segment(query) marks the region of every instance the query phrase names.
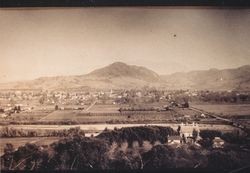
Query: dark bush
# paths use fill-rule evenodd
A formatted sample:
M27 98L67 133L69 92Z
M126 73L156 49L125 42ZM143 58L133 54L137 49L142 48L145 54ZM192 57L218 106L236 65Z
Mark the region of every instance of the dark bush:
M154 147L148 152L142 155L144 166L144 168L148 169L161 168L174 168L175 166L173 163L173 158L175 157L175 153L173 148L172 148L168 146L158 145Z
M117 169L115 170L124 169L142 169L143 167L142 159L140 154L137 151L130 149L127 151L119 150L115 152L114 157L115 158L111 159L110 160L109 168L112 169Z
M246 144L247 142L246 136L240 135L237 133L225 133L223 134L222 134L221 138L227 142L229 143L236 144Z
M52 157L50 165L54 165L54 169L58 169L60 170L67 169L65 170L74 169L89 169L94 168L103 169L107 167L107 160L106 153L108 150L108 145L103 140L99 139L82 137L83 136L76 136L72 138L68 138L58 141L60 142L55 143L51 146L54 153L53 157Z
M197 142L201 145L201 146L205 148L209 148L212 147L213 143L213 141L208 138L204 138L206 139L202 139Z
M216 130L200 130L200 133L199 133L202 138L204 139L208 139L212 140L216 137L221 137L221 135L222 135L220 131Z
M213 151L207 156L208 158L208 163L207 167L211 169L220 170L230 170L238 168L242 166L241 162L238 157L238 154L232 151L228 152L220 151Z
M201 150L197 146L191 145L183 145L177 148L172 146L164 145L159 145L155 146L149 151L143 154L142 155L145 170L146 169L153 169L158 168L162 169L169 168L188 168L201 167L205 167L206 165L206 157L200 152Z
M48 156L48 155L47 151L43 150L43 147L38 146L35 144L29 144L29 143L25 145L18 148L18 150L14 152L14 150L11 152L5 150L5 154L1 157L2 165L3 166L2 169L11 170L34 170L42 168L47 166Z

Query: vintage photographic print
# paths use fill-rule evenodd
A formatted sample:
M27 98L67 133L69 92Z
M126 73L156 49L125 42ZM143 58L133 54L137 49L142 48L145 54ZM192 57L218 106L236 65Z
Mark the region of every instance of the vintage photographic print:
M105 7L75 8L5 8L0 10L0 144L1 171L52 171L115 170L198 169L225 172L248 172L250 167L250 8L166 7Z

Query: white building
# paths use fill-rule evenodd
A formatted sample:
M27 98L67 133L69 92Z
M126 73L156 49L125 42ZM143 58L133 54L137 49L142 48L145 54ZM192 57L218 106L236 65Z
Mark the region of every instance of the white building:
M219 137L215 137L213 140L213 148L223 148L224 146L224 142L225 144L224 140L223 140Z
M181 138L180 136L169 136L168 139L168 143L171 144L180 144L182 139Z

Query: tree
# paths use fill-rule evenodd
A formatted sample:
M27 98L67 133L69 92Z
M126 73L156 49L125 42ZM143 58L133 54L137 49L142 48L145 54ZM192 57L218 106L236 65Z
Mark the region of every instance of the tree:
M92 138L88 138L81 136L74 136L76 137L63 139L56 143L52 145L53 150L55 154L53 156L50 164L52 167L52 169L57 169L61 170L64 169L68 170L73 169L89 169L94 168L99 169L103 169L107 168L107 156L106 154L108 150L108 146L105 141L98 139Z
M4 109L0 108L0 113L4 113ZM0 104L1 104L1 103L0 102Z
M186 139L184 134L182 134L182 139L183 143L186 143Z
M11 106L15 106L16 102L12 97L10 100L10 102Z
M126 152L121 149L117 149L113 154L114 159L111 160L110 167L112 169L118 170L121 169L136 169L143 168L143 164L142 159L140 153L134 149L129 149Z
M195 143L196 139L197 140L198 135L198 131L195 129L193 129L192 135Z
M4 148L4 152L5 154L9 154L13 152L14 150L14 148L12 144L11 143L7 143Z
M220 151L214 150L216 151L212 151L207 157L208 159L208 163L207 167L210 169L230 170L238 168L240 168L241 162L241 160L239 158L239 154L235 153L235 151L226 152L219 150Z
M44 104L45 99L43 95L39 100L40 105L41 104Z
M180 135L181 127L179 124L177 130L178 135Z
M17 107L17 111L19 111L20 113L21 109L20 105L19 104Z
M111 131L105 131L101 133L97 136L97 138L106 139L104 140L110 141L110 143L114 142L121 143L127 141L130 148L131 147L132 147L133 142L137 141L141 147L143 145L143 141L148 141L152 143L152 144L157 141L161 141L159 142L164 143L167 141L169 135L176 135L177 133L176 131L169 127L149 126L150 127L144 126L140 127L131 127L123 128Z
M221 135L222 135L220 131L214 130L201 130L200 133L199 133L202 138L203 139L198 142L202 145L202 146L207 148L212 146L213 142L213 139L216 137L221 137Z
M14 148L12 144L11 143L7 143L4 148L4 154L1 158L1 168L3 169L7 169L7 170L11 169L11 168L13 164L13 156Z
M207 139L212 140L216 137L221 137L221 135L222 135L220 131L216 130L202 130L200 131L200 135L203 139Z
M208 139L201 139L203 140L199 140L198 142L202 147L206 148L210 148L213 144L212 140Z
M247 137L246 139L245 135L240 135L238 131L230 133L226 133L222 134L221 138L227 142L234 144L246 144L247 142Z

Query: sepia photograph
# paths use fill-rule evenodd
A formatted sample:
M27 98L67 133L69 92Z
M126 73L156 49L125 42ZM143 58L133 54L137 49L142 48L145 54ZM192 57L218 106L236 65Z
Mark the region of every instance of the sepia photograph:
M40 8L0 8L0 154L1 164L0 171L36 171L143 170L197 170L232 173L250 172L250 8L239 8L147 6L143 7L88 7L56 8L52 7Z

